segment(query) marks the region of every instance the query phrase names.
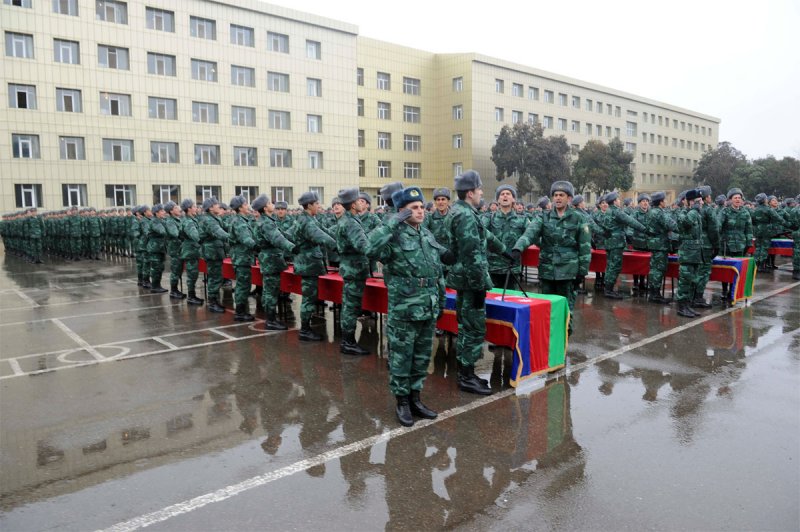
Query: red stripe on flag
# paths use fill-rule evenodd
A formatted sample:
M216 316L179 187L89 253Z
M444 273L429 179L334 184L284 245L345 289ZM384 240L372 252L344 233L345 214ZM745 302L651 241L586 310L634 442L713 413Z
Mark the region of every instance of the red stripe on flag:
M550 328L551 312L551 302L542 300L540 304L532 306L530 310L530 340L531 352L530 359L531 373L535 373L549 368L549 361Z

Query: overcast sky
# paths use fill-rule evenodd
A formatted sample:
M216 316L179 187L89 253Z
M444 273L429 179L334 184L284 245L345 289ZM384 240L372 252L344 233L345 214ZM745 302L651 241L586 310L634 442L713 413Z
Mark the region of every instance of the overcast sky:
M487 2L456 2L449 0L392 0L382 1L328 0L278 0L269 2L358 25L360 35L437 53L476 52L613 88L721 118L720 141L729 141L751 159L768 155L800 157L800 0L725 1L709 0L672 0L659 2L627 0L587 1L494 0Z

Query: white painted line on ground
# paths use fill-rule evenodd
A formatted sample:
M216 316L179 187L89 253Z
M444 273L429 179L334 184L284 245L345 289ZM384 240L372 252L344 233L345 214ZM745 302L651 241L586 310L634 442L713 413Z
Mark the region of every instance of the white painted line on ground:
M353 453L366 450L377 444L386 442L399 436L424 428L515 394L515 389L510 389L440 413L437 419L419 421L411 427L401 427L342 446L268 473L250 478L244 481L217 490L114 525L104 530L108 532L130 532L188 513L213 503L221 502L241 493L270 483ZM741 309L743 307L732 307L692 321L654 336L594 358L551 375L548 379L583 369L596 363L681 332L710 320ZM749 302L754 303L799 286L800 281L766 294L752 298Z
M8 361L15 376L20 376L25 374L25 373L22 369L19 363L16 359L8 359Z
M212 327L209 331L229 339L235 339L235 337L224 332L216 329Z
M62 306L78 305L82 305L86 303L97 302L112 301L153 296L160 296L163 294L157 294L143 293L145 294L140 294L128 296L123 296L112 298L106 298L92 299L69 302L49 304L47 305L40 305L36 308L46 308ZM31 307L16 307L0 309L0 312L7 312L19 310L30 309Z
M96 349L83 339L76 333L70 329L62 322L58 319L53 319L52 322L89 353L98 361L102 361L106 359L104 356L99 353Z
M27 321L4 323L0 323L0 327L23 325L46 322L56 319L64 320L98 316L105 316L115 314L151 310L161 308L168 308L178 306L182 306L182 302L169 305L162 305L124 309L113 311L102 312L64 316L60 316L56 318L46 318Z
M11 290L16 294L22 299L27 302L31 305L30 308L36 308L41 306L34 300L29 296L20 290L17 289Z
M155 336L151 338L160 344L165 345L165 346L172 350L175 350L180 349L175 345L157 336Z

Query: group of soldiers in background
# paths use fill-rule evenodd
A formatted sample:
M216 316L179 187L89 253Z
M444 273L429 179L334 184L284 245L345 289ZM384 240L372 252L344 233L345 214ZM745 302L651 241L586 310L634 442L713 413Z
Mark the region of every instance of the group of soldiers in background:
M208 308L212 312L226 312L220 301L223 261L229 256L235 273L234 320L253 321L248 298L255 295L266 316L267 330L288 329L277 317L278 301L289 296L280 292L280 276L290 262L302 282L299 338L303 341L323 340L310 326L316 314L318 278L336 266L344 281L340 318L342 354L369 355L356 339L356 326L367 279L381 271L388 290L387 334L390 356L390 389L397 398L397 420L409 427L416 416L432 420L437 414L422 403L419 394L426 376L434 327L445 306L445 286L456 290L458 381L461 390L482 395L493 393L487 382L476 375L473 367L481 355L485 329L485 291L507 285L521 273L521 255L532 243L540 247L538 278L542 293L565 296L573 311L577 293L584 288L593 247L607 251L607 271L597 274L594 287L613 300L624 297L616 288L624 252L628 249L651 252L649 276L635 276L633 292L658 305L672 302L662 294L669 253L679 252L680 269L677 294L679 316L696 317L695 309L711 307L703 296L715 255L744 256L755 237L755 258L762 272L772 267L767 252L771 238L791 234L794 240L793 279L800 279L800 197L782 201L760 194L749 204L737 187L714 199L710 186L682 191L674 203L667 205L664 191L623 201L615 190L600 197L592 210L567 181L557 181L536 205L519 203L515 187L501 184L490 204L484 203L481 178L474 170L455 178L455 199L448 188L434 189L432 202L426 203L421 190L394 182L380 189L383 206L372 213L372 196L355 188L341 190L325 212L316 193L308 191L299 197L300 210L290 211L286 202L273 202L264 194L252 201L237 195L226 205L211 197L198 206L193 200L102 211L86 208L39 214L33 209L4 216L0 229L6 250L40 264L44 253L70 260L99 259L101 254L135 257L139 286L153 293L167 293L161 283L168 256L170 269L170 297L203 306L197 292L200 258L206 263ZM258 263L261 275L261 288L251 291L251 267ZM178 288L186 271L187 293ZM720 300L729 301L725 284Z

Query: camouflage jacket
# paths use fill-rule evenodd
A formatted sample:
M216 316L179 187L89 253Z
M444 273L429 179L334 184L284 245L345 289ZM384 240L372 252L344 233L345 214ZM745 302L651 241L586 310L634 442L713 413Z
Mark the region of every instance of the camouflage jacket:
M141 216L143 217L139 220L140 234L138 242L137 250L142 252L146 251L147 243L149 239L150 233L150 227L152 219L145 216Z
M253 251L256 245L252 229L248 218L240 214L235 214L231 219L229 238L231 246L231 257L233 266L251 266L253 263Z
M719 225L721 245L723 253L728 254L743 254L751 244L753 237L753 230L751 217L750 213L746 207L735 209L729 206L722 209L719 219Z
M523 216L517 214L513 209L506 215L500 209L484 217L483 220L484 226L502 242L509 250L524 233L528 224L528 220ZM489 252L488 257L489 270L493 273L500 273L504 272L508 269L509 263L508 259L497 253ZM521 270L521 264L515 264L512 270L517 273Z
M367 235L373 230L381 225L382 225L380 218L375 214L371 212L367 211L359 215L363 229L366 235Z
M336 246L336 242L320 227L316 218L304 212L297 217L292 229L291 239L295 244L295 251L294 265L295 271L298 275L312 277L326 274L326 269L322 245L333 250Z
M100 238L102 235L102 228L101 224L100 219L95 216L90 216L86 218L86 226L87 232L89 237L94 238Z
M539 243L540 251L538 271L541 278L547 280L571 280L587 275L591 258L591 233L587 224L582 215L572 209L567 209L563 216L559 216L556 210L552 209L543 214L541 218L533 220L524 233L513 245L513 249L522 251L532 244Z
M450 209L442 215L438 210L434 209L432 213L426 214L422 225L433 234L439 244L449 248L449 239L447 231L446 222L450 214Z
M150 220L150 231L147 246L147 253L164 253L166 249L165 243L167 232L162 219L155 217Z
M751 216L751 218L754 234L756 238L769 238L780 232L779 229L783 226L784 220L773 208L768 205L762 204L756 207Z
M598 223L609 233L605 241L605 249L618 249L626 247L625 231L626 226L641 231L646 231L645 227L639 222L614 205L609 205L608 209L604 215L598 219Z
M485 291L494 287L488 272L489 268L487 256L487 250L503 253L506 249L505 245L483 226L478 211L464 200L459 200L452 206L446 225L450 250L455 256L456 262L451 267L447 277L447 286L457 290L466 290Z
M669 233L677 231L677 223L670 214L660 207L652 207L648 212L647 223L648 235L649 233L647 245L649 250L654 251L670 251L670 242Z
M644 226L644 230L635 229L629 226L626 230L626 234L630 241L633 248L637 250L648 250L647 219L650 208L647 212L638 207L632 210L631 217Z
M165 228L167 235L166 245L168 254L172 257L179 258L181 249L180 230L181 222L180 218L176 218L169 214L162 222L162 223Z
M200 242L200 234L199 219L195 216L189 216L188 214L181 220L180 233L180 259L185 260L195 260L199 258L201 249Z
M679 261L683 264L697 264L702 263L704 258L703 241L703 217L700 209L690 208L681 210L678 215L678 227L680 244L679 251Z
M440 247L432 233L423 227L414 227L407 223L398 222L394 216L389 216L383 225L371 232L366 248L367 255L372 259L381 261L388 275L386 279L388 294L388 320L419 321L436 319L445 305L445 287L439 255Z
M256 227L255 236L259 264L262 274L271 275L278 274L286 269L285 252L289 252L294 248L294 244L283 235L278 226L274 218L263 214L259 219Z
M225 244L229 238L229 234L222 227L220 219L211 213L206 213L199 219L200 234L202 249L202 255L204 259L220 261L225 258Z
M354 215L350 212L346 212L339 218L336 228L337 249L339 256L339 271L343 279L365 279L370 275L369 262L365 253L367 239L359 217Z
M706 251L714 249L719 247L719 230L716 217L713 209L710 205L704 204L701 208L701 215L703 226L703 246ZM711 259L710 254L706 253L706 259Z

